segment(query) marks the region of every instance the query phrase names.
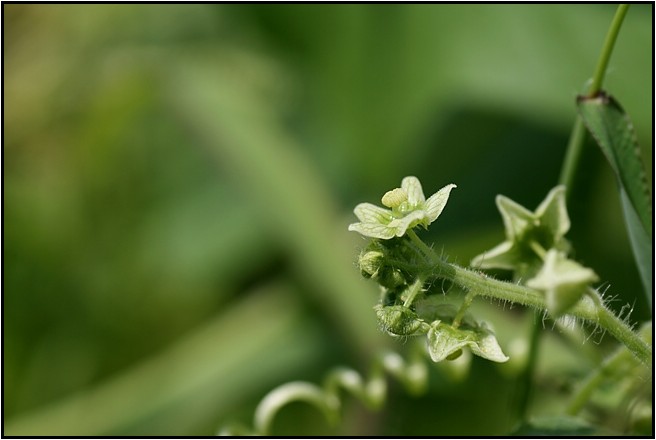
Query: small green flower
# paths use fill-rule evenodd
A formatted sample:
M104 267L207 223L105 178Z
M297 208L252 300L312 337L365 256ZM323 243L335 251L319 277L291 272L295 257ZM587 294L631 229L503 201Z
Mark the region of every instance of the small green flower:
M532 212L503 195L497 195L496 202L505 226L506 240L492 249L477 256L471 262L472 266L484 269L494 268L514 270L518 276L528 275L535 272L542 264L541 250L555 248L562 250L567 250L569 245L564 236L570 228L570 221L567 213L565 201L565 186L560 185L552 189L536 210Z
M383 239L389 239L403 236L407 230L419 225L426 228L439 217L447 202L450 192L457 185L451 184L447 185L427 199L424 195L421 184L415 176L407 176L402 181L401 188L397 188L387 192L382 199L382 204L390 209L385 209L369 203L362 203L355 206L354 213L361 222L349 224L348 231L354 231L368 237Z
M544 265L535 277L527 281L527 286L540 290L544 292L548 311L555 317L559 316L565 312L581 298L591 283L598 281L598 278L594 271L566 258L565 254L554 249L550 249L546 255Z
M467 325L456 328L439 320L435 320L431 325L427 336L428 340L428 348L431 359L435 362L439 362L445 359L449 360L457 358L460 355L463 348L468 347L474 355L496 362L503 363L509 359L503 352L500 347L493 332L483 323L471 326Z

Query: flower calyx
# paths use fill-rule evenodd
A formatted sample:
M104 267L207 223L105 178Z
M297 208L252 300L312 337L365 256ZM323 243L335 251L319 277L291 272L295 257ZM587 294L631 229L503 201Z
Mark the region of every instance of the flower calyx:
M516 278L523 278L533 276L542 265L546 250L554 248L565 252L569 250L569 244L564 237L570 227L570 222L565 203L565 186L559 185L552 189L534 212L529 210L503 195L497 195L496 204L504 222L506 240L495 247L475 257L471 262L471 266L483 269L495 268L513 270Z

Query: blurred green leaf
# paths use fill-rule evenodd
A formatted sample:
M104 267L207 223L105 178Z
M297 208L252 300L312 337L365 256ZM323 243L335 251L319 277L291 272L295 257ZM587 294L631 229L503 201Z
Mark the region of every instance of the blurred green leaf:
M606 157L617 178L627 227L636 262L639 269L648 299L651 303L652 255L651 233L652 227L652 216L651 199L636 137L631 121L617 101L609 95L601 94L592 98L581 97L577 100L578 108L585 124Z
M316 342L315 329L300 320L300 308L293 302L290 287L284 283L266 286L224 312L161 352L98 386L82 390L64 399L6 421L3 434L13 436L75 436L122 435L184 435L197 429L198 421L216 421L218 427L221 412L228 413L240 399L287 376L289 371L306 367L321 351Z
M382 337L375 324L374 315L371 311L374 287L361 279L352 264L354 256L348 241L347 224L337 213L335 203L317 171L302 153L302 147L296 143L276 116L275 108L261 91L268 83L277 81L270 66L259 59L231 58L232 69L226 69L220 59L211 61L210 53L186 59L184 65L167 73L172 106L216 159L218 163L229 162L231 175L242 191L257 202L260 210L259 217L265 219L265 226L291 253L303 279L311 283L309 290L332 319L357 357L365 358L374 354ZM260 79L265 79L258 90L247 73L251 68L258 69Z

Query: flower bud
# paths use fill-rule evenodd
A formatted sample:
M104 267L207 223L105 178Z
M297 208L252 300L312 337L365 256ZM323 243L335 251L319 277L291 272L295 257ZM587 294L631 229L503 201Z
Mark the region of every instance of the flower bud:
M360 269L363 277L368 278L375 277L383 265L385 256L383 252L375 250L370 250L362 253L359 258L358 263Z
M548 310L552 316L557 317L563 314L581 299L591 283L599 280L594 271L568 259L565 254L554 249L550 249L547 253L543 267L535 277L527 281L527 286L544 291Z
M386 306L378 305L374 307L380 325L383 330L393 335L404 336L408 336L420 333L422 328L426 325L413 311L406 307L398 305L396 306Z

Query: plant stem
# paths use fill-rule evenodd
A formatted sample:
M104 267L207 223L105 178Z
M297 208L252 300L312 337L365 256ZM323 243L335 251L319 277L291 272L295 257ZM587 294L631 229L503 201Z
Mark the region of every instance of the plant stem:
M423 277L417 277L416 281L413 284L408 290L408 294L406 299L403 305L405 307L410 307L416 296L421 290L425 280Z
M469 291L473 291L478 295L490 298L519 304L543 311L548 309L542 292L528 287L498 280L489 277L484 274L460 267L442 260L427 246L419 239L413 231L408 231L408 235L415 244L427 253L438 276L448 280ZM623 321L606 308L596 291L591 290L592 297L585 296L569 310L568 314L595 324L609 332L629 349L637 359L651 368L652 364L652 349Z
M457 312L453 320L452 325L454 328L458 328L460 324L462 319L464 316L466 311L470 306L473 301L474 297L476 296L476 292L472 290L469 290L466 295L461 306Z
M629 5L625 4L619 5L609 29L594 73L592 83L587 95L592 98L601 91L603 81L610 57L622 23L628 9ZM558 183L566 185L568 189L567 194L569 195L573 180L577 170L586 136L586 131L581 117L577 115L568 144L564 161Z
M421 251L428 259L433 265L436 261L436 256L433 250L424 243L416 234L413 229L408 229L407 234L411 240Z
M541 324L541 313L535 309L529 342L529 350L527 362L518 380L520 382L518 402L519 416L523 421L527 421L529 405L532 395L532 387L534 371L537 364L537 356L539 349L540 341L540 337L542 329Z
M606 37L594 74L592 84L588 93L588 97L595 97L601 90L602 84L611 54L624 18L628 10L629 6L628 4L620 4L617 9L614 17Z

